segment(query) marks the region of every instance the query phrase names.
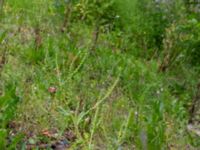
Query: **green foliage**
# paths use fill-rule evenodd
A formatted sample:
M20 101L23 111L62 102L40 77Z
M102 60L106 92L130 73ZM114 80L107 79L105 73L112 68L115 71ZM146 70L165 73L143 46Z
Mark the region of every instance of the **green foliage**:
M5 128L9 120L13 118L14 114L15 113L13 113L16 107L17 102L18 104L19 99L15 94L15 87L13 87L9 85L8 86L7 88L6 86L7 91L5 91L5 95L1 97L0 98L1 114L0 120L1 122L1 127L4 128Z
M186 55L186 59L188 59L190 64L197 66L200 64L200 59L199 61L200 55L199 47L200 41L200 35L199 33L200 29L200 25L199 21L195 19L190 19L192 20L188 20L187 25L186 23L184 27L183 25L183 31L187 34L188 38L186 42L185 43Z
M125 33L131 34L131 37L132 41L137 41L137 46L140 47L142 56L151 56L153 52L151 51L155 51L155 49L161 50L163 46L163 41L165 34L165 28L169 26L172 22L176 21L183 16L184 8L183 2L182 4L181 1L166 2L162 1L158 2L151 0L126 0L124 1L118 0L116 1L117 5L119 18L121 22L121 26L123 30L128 31Z
M86 1L82 1L77 4L75 10L76 8L77 13L80 12L79 15L79 17L86 21L91 23L96 20L98 23L102 24L111 23L115 17L115 13L113 9L113 0L109 1L110 0L102 0L98 1L88 0L84 0Z
M0 23L1 28L0 33L1 54L5 52L5 56L0 56L0 91L0 149L19 149L22 143L24 150L28 143L34 145L42 142L51 143L52 139L41 134L45 130L56 129L55 141L65 138L69 141L71 149L148 149L153 150L168 149L173 146L178 149L194 146L198 148L197 138L189 135L186 129L188 123L189 111L195 92L195 88L199 78L197 68L200 62L199 41L200 26L198 18L190 15L186 12L184 3L180 0L174 1L134 0L45 0L36 0L32 1L24 0L7 0L4 8L5 16ZM9 121L15 121L21 128L13 138L10 134L15 129L8 129ZM96 44L95 55L90 55L91 42ZM94 26L99 33L98 41L94 42ZM72 135L65 135L69 130ZM69 139L74 134L76 138ZM54 93L49 88L55 89ZM23 134L29 135L23 138ZM68 30L59 30L64 28ZM29 133L34 135L30 137Z
M21 142L22 137L21 135L19 136L14 137L11 142L10 141L8 148L7 145L8 143L7 139L9 135L8 134L9 130L7 130L7 126L9 122L10 121L14 118L15 114L15 109L16 111L17 104L19 101L19 97L17 97L15 93L16 88L15 85L8 85L7 87L6 85L6 90L4 96L1 96L0 99L0 147L1 149L5 149L6 148L12 150L10 149L15 149L18 143Z
M168 28L166 30L166 35L164 41L163 39L164 52L165 56L169 56L169 60L170 65L181 63L185 63L198 68L199 63L200 65L199 59L200 53L198 48L199 48L199 23L194 17L193 19L183 20L182 20L179 22L173 24Z
M0 148L3 149L6 147L6 143L7 143L6 139L7 137L7 133L6 129L0 129Z

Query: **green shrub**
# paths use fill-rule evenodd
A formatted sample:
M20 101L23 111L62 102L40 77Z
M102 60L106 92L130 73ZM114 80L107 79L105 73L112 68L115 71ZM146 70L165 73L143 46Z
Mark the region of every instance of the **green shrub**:
M152 0L126 0L124 1L120 0L116 0L116 4L118 11L118 15L120 16L121 28L127 33L131 35L130 38L131 36L132 41L136 41L137 45L141 50L142 52L141 51L142 56L147 56L151 54L152 56L153 49L155 52L155 49L162 50L163 44L163 39L165 35L165 28L169 26L172 22L176 22L176 21L183 16L182 11L184 11L184 7L183 3L180 2L182 1L165 2L161 1L160 2L156 2Z

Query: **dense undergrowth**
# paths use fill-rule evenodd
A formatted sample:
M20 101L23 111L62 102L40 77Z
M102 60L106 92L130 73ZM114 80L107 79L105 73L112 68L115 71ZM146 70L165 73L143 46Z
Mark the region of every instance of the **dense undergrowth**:
M142 149L147 150L176 149L198 149L200 145L199 137L193 132L188 131L187 127L191 120L199 119L196 113L200 108L195 97L198 93L200 54L200 23L198 14L181 0L173 1L131 0L78 0L74 1L54 0L10 0L4 1L0 0L0 16L0 141L0 149L40 149L46 143L45 149L52 149L52 142L56 141L65 140L63 150L67 144L69 149L101 149L110 150L115 149L122 150ZM191 114L191 108L195 108Z

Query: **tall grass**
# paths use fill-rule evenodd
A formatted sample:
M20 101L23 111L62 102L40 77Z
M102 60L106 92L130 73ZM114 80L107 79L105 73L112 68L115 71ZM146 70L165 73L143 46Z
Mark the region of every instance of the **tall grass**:
M174 48L178 51L181 47L170 35L175 35L176 40L178 26L173 33L170 29L175 25L184 20L177 6L185 7L179 0L173 6L160 3L158 7L154 1L142 0L115 0L111 8L112 15L107 14L106 21L104 19L105 11L94 10L99 4L94 2L95 7L87 11L93 4L87 7L84 0L70 3L71 14L70 23L67 30L61 31L65 18L68 3L61 1L33 0L35 1L21 0L17 1L9 0L5 3L3 20L0 24L3 28L0 32L0 64L2 59L2 54L6 51L6 60L0 72L0 149L13 149L25 147L31 143L51 142L51 138L40 136L44 129L49 131L56 129L56 140L62 139L66 132L74 133L75 138L67 139L72 149L147 149L154 150L175 148L180 149L193 145L198 147L198 143L190 142L191 138L186 129L188 118L188 110L198 79L198 72L179 61L174 61L173 67L164 72L158 72L162 59L162 51L171 52ZM94 14L88 15L93 12L103 14L99 19L103 19L103 23L99 24L99 34L95 44L95 55L91 55L90 50L94 43L94 26L96 22ZM7 127L11 121L20 126L17 133L13 138L10 134L14 129ZM109 22L109 17L113 17L114 13L116 18ZM168 50L165 44L173 44ZM54 88L54 92L49 91L48 88ZM78 18L83 14L89 16ZM171 12L175 16L168 16ZM9 136L11 141L6 140Z

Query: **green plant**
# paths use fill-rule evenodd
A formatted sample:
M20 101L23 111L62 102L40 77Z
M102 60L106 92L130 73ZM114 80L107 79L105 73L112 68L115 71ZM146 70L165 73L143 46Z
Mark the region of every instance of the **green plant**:
M13 138L10 143L8 143L7 139L9 135L8 134L9 130L7 128L8 123L12 120L15 114L15 110L19 101L19 97L17 97L15 93L16 88L15 85L8 85L4 94L4 96L1 96L0 99L0 119L0 136L1 134L0 142L1 140L0 145L1 149L5 149L7 146L7 149L12 149L16 148L17 144L21 141L22 137L21 135ZM9 146L7 145L9 144Z

